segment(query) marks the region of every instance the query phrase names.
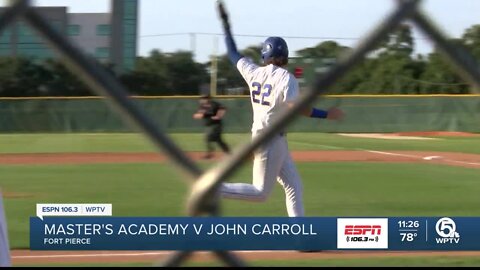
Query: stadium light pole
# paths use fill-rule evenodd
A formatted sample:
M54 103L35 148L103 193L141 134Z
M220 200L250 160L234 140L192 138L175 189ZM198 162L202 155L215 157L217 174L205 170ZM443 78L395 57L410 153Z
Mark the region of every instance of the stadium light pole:
M214 35L213 40L213 52L211 58L211 71L210 90L210 95L212 96L216 96L217 94L217 85L218 77L217 79L218 65L218 59L217 55L218 47L218 37Z
M196 53L196 33L190 33L190 47L193 57L195 57Z

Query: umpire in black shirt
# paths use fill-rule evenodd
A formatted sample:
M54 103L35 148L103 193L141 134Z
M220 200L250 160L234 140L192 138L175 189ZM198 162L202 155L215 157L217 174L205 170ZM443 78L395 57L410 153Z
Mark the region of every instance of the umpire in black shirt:
M206 137L207 153L204 158L212 158L214 149L213 144L215 142L220 146L224 153L229 153L230 151L229 146L224 142L221 135L223 130L222 123L222 119L226 112L226 108L218 102L212 100L209 95L201 95L199 102L200 105L198 110L193 116L193 118L198 119L204 119L206 128Z

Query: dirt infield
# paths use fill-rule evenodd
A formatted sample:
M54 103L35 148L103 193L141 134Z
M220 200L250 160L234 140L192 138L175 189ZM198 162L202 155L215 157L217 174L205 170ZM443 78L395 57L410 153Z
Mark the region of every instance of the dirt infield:
M416 136L435 137L475 137L480 136L480 134L471 133L465 132L460 132L440 131L426 131L422 132L407 132L393 133L394 135L403 136Z
M69 252L63 251L39 251L13 250L12 255L13 265L71 264L93 264L112 263L116 264L129 263L133 263L158 264L164 261L171 252L165 251L76 251ZM430 252L376 251L330 251L307 253L303 253L295 251L239 251L234 253L246 261L259 260L267 260L271 261L278 260L327 259L349 259L372 258L399 257L433 257L437 256L448 257L476 257L480 256L480 252L476 251L452 252ZM189 259L194 262L209 262L217 260L211 253L205 252L197 252Z
M376 151L370 150L348 151L342 151L296 151L292 152L293 160L300 162L344 162L348 161L353 162L395 162L418 163L429 163L476 168L480 168L480 155L474 154L443 152L398 151ZM165 155L154 153L56 153L52 154L0 154L0 165L55 165L62 164L66 165L71 164L104 164L127 163L159 163L168 161ZM191 152L187 154L195 160L200 160L205 153L199 152ZM217 154L217 159L221 157L221 154Z

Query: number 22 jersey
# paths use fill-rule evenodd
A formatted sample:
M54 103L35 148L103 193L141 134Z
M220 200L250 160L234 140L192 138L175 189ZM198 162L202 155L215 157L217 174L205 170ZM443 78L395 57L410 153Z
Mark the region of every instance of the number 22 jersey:
M287 102L292 102L299 96L299 85L297 80L293 74L289 73L286 69L270 64L266 66L259 66L254 63L247 57L243 57L238 61L237 66L240 73L249 86L253 115L252 135L256 135L261 131L268 127L275 117L278 117L278 112L285 107Z

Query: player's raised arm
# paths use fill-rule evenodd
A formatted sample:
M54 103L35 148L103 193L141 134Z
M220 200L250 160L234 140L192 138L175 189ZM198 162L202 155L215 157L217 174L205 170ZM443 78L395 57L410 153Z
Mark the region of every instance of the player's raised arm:
M236 66L238 62L243 56L238 52L235 41L234 40L231 31L228 15L225 9L222 1L218 1L217 4L219 14L222 21L222 24L225 35L226 35L225 40L228 53L228 56L231 62Z

